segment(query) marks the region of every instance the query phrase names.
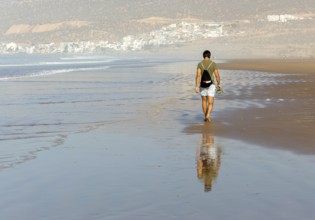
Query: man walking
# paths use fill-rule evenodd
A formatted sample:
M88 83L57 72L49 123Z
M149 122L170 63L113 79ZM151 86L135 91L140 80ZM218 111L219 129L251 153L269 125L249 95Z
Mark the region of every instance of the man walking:
M207 50L203 52L203 56L204 60L203 60L199 63L198 63L195 83L195 87L196 93L200 93L202 100L202 107L205 117L205 122L210 122L210 115L212 111L214 101L214 97L216 92L216 86L214 82L214 78L216 78L217 85L218 89L221 89L220 84L220 77L218 69L215 63L210 59L211 55L211 51Z

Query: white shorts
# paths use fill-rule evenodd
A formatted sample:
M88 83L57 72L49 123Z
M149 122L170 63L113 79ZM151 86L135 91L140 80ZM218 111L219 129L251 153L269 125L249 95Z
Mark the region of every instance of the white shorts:
M206 88L204 88L200 87L200 95L203 96L207 96L214 97L216 92L216 87L213 83L210 87Z

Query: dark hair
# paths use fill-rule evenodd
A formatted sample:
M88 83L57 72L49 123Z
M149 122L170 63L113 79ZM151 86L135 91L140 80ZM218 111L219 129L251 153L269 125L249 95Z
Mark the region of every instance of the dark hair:
M205 50L203 53L203 57L206 58L206 57L210 58L211 56L211 52L209 50Z

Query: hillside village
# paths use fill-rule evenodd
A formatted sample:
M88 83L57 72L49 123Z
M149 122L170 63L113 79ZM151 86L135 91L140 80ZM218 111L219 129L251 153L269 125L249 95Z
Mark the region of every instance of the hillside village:
M108 51L136 51L161 47L169 45L178 45L194 41L200 39L224 37L233 37L245 35L250 31L249 27L252 22L248 20L244 20L232 23L197 22L199 23L185 22L175 23L164 26L160 29L154 30L150 32L137 35L129 35L124 37L119 41L114 41L102 40L97 42L91 41L64 42L58 43L53 42L45 44L34 44L30 45L24 44L19 44L14 42L6 43L0 43L0 53L4 54L9 53L43 54L54 54L58 53L67 54L90 53L100 53ZM268 15L265 19L261 19L258 21L254 21L265 25L268 23L281 23L299 21L307 19L312 21L313 17L309 15L299 16L284 14L282 15ZM238 26L239 28L234 28Z

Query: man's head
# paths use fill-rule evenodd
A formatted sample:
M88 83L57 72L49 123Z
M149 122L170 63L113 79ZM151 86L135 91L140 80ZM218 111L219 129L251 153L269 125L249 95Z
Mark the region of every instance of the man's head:
M210 58L211 56L211 52L209 50L205 50L203 53L203 57L206 58L206 57Z

